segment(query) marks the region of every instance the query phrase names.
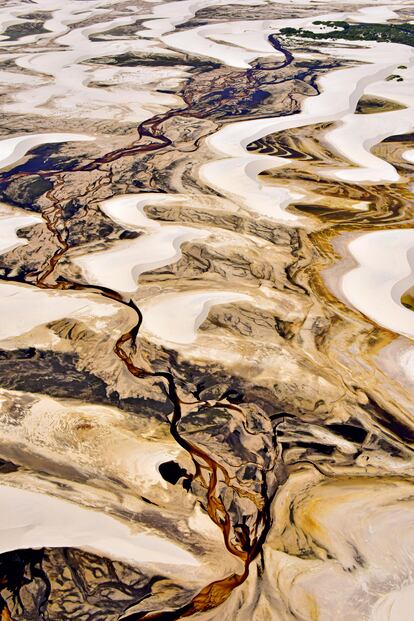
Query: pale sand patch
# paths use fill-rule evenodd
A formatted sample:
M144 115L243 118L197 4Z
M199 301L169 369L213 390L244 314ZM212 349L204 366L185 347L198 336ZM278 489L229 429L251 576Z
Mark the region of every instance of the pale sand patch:
M18 237L15 232L22 228L43 222L42 216L36 215L26 215L23 210L17 210L10 209L7 205L0 203L0 253L5 253L28 243L26 239Z
M373 609L370 621L409 621L412 619L414 606L414 582L389 593L378 600Z
M199 174L202 181L207 185L225 195L241 206L258 215L280 222L299 222L300 218L294 214L286 211L286 207L294 200L301 200L305 195L298 192L294 193L285 188L280 188L264 184L259 181L258 175L268 169L285 166L289 163L285 159L274 156L261 156L253 155L243 157L212 161L200 167Z
M335 12L298 18L266 20L230 21L205 25L169 34L165 33L173 28L173 24L181 23L182 19L172 18L177 3L170 3L167 9L163 10L164 19L152 20L143 24L152 30L142 32L140 36L157 37L169 47L187 53L198 56L203 56L217 60L225 65L241 69L249 69L251 62L260 56L272 57L283 59L283 54L276 50L268 40L268 36L285 27L303 28L317 31L322 29L326 32L333 30L323 26L315 26L313 22L318 20L325 21L352 19L359 21L371 21L374 15L369 12ZM392 18L393 12L380 7L376 14L383 20ZM198 4L197 9L210 5L222 5L222 1L216 0L216 2L206 2ZM183 2L189 11L195 9L192 3ZM260 0L257 5L263 4Z
M42 144L53 143L59 143L73 141L92 141L96 138L83 134L51 133L45 133L43 134L28 134L5 139L0 141L0 168L4 168L9 167L19 161L30 150Z
M210 308L215 305L241 301L252 301L251 296L241 293L221 291L206 291L202 292L193 292L162 294L150 300L142 302L140 305L143 315L141 334L150 338L154 337L160 341L178 344L188 344L194 342L197 337L197 330L207 317Z
M153 534L144 533L135 523L133 525L96 510L84 508L71 502L44 494L2 485L0 489L0 501L2 508L0 515L0 553L20 549L50 547L75 547L100 554L107 557L137 564L163 564L200 566L199 561L191 554L181 547Z
M389 7L389 4L384 4L384 5L364 7L359 9L358 10L355 15L350 18L350 20L359 23L385 23L390 20L394 19L398 19L398 14ZM404 6L402 5L396 5L399 6Z
M72 400L55 399L39 394L22 393L0 389L0 420L2 431L0 446L2 457L12 446L19 463L28 466L41 460L55 473L69 465L92 480L120 480L136 494L142 494L158 505L168 502L168 496L163 490L171 489L157 469L165 461L178 459L184 451L163 428L158 428L154 422L136 420L129 414L115 408L98 404L86 404ZM26 396L25 407L18 410L19 414L15 416L16 410L9 403Z
M60 291L47 291L23 284L13 284L3 282L0 287L0 316L7 317L7 321L0 322L0 340L16 337L26 333L38 326L64 318L70 317L91 322L100 318L109 317L117 314L120 308L118 304L106 301L92 300L90 294L85 294Z
M381 138L377 117L367 123L365 117L353 114L359 99L371 84L387 77L400 64L411 63L413 55L410 47L388 43L353 49L346 47L338 49L328 49L327 53L364 62L364 64L352 68L333 71L319 79L321 95L304 99L301 113L287 117L278 117L254 120L229 124L205 140L212 151L222 156L230 156L231 159L218 160L202 165L199 170L200 177L206 184L238 204L261 215L273 218L277 221L300 221L299 217L286 211L286 207L294 200L302 198L300 194L292 194L285 188L269 187L261 183L257 175L265 170L286 165L286 160L276 156L246 155L246 148L248 144L269 134L288 129L324 122L330 122L341 119L357 119L355 123L362 123L367 135L361 130L361 137L347 128L335 130L337 138L330 146L361 165L369 168L368 175L364 169L353 169L350 174L371 179L385 176L398 177L394 167L369 153L366 148L366 135L370 138L369 147ZM405 130L411 123L412 109L406 109L402 117L399 111L390 114L385 136L399 129ZM402 88L390 87L398 90L400 99L406 99L410 84ZM320 174L330 176L330 171L323 170Z
M340 19L343 13L330 13L319 17L272 20L261 20L233 21L211 24L162 36L160 38L167 46L191 54L215 59L227 66L242 69L247 69L251 66L251 62L260 56L272 57L277 62L284 60L284 55L273 47L268 40L268 36L287 26L304 27L310 26L314 20L319 19L331 20L336 18Z
M334 150L359 167L339 169L329 171L325 169L317 171L321 174L341 180L357 183L394 183L399 181L400 176L393 165L374 155L370 152L370 148L390 136L401 134L411 130L413 122L414 107L408 109L367 115L351 115L342 121L341 126L326 133L324 142L328 143Z
M33 13L34 8L38 7L42 12L51 13L50 18L46 18L44 25L44 29L56 35L63 34L68 30L68 26L73 23L77 23L87 19L95 12L103 10L98 7L103 4L100 0L93 2L88 1L88 6L81 6L76 2L67 2L64 7L59 0L35 0L35 2L26 5L3 7L0 8L0 32L3 32L9 25L20 24L24 18L26 14ZM47 33L42 33L37 35L30 35L35 39L48 37ZM4 45L8 46L16 43L7 38ZM31 40L26 37L23 41L26 43ZM22 40L21 38L17 43L18 45ZM113 4L117 1L113 0Z
M0 70L0 84L5 85L11 85L15 88L18 86L27 86L31 88L36 85L40 85L45 84L47 80L46 76L39 76L27 75L20 73L16 71L12 71Z
M402 154L403 159L404 159L410 163L413 163L414 165L414 149L409 149Z
M293 477L281 491L273 505L275 523L264 546L269 576L268 587L263 590L272 598L272 585L279 584L282 600L289 603L298 618L312 619L312 608L318 610L318 618L325 621L361 621L365 619L372 621L385 621L386 617L371 616L378 600L385 594L412 581L414 544L412 484L396 479L376 479L360 477L360 479L330 480L301 491L294 487L296 482L301 487L300 478L305 482L310 473L300 473L297 477ZM305 539L312 551L308 559L298 558L293 542L299 535ZM289 509L293 512L291 505L295 505L294 522L289 518ZM409 621L410 617L394 617L392 621ZM288 554L280 553L280 549L288 550ZM334 599L328 596L332 593L338 594ZM358 559L364 559L363 563L358 563Z
M162 227L159 222L148 217L144 210L146 205L155 204L169 203L173 204L183 198L179 195L170 195L159 193L138 193L134 194L118 195L104 201L100 205L101 210L116 223L126 228L133 228L140 229L142 228L158 230Z
M107 287L118 292L132 293L137 290L139 277L142 273L160 268L178 261L181 256L181 244L187 241L208 236L209 232L182 226L166 226L159 231L146 234L135 240L118 242L111 249L80 256L73 260L82 270L89 283Z
M136 20L136 15L131 14L84 26L81 22L93 15L110 12L104 2L88 3L88 10L74 2L59 8L47 1L44 10L52 11L53 17L45 22L45 28L51 32L42 34L42 38L53 39L54 44L61 47L51 51L46 48L27 53L15 54L15 62L19 67L41 76L42 82L34 77L27 85L17 78L20 88L13 90L7 100L1 107L4 112L27 114L27 102L31 101L31 108L35 113L50 117L64 115L71 118L117 119L121 122L140 122L181 103L181 99L175 95L155 91L160 86L168 87L168 79L181 80L186 76L181 69L161 69L162 77L158 77L159 69L154 69L151 76L147 69L96 66L85 62L92 58L127 53L140 53L149 51L166 54L171 53L153 42L135 37L104 41L94 41L89 38L93 35L99 35L119 26L132 25ZM112 83L103 89L95 85L104 72L111 74ZM4 71L2 77L3 81L12 82L14 73ZM68 24L75 24L71 29L66 28ZM45 76L52 76L53 80L47 80ZM2 45L9 45L7 40Z
M412 270L414 245L414 232L411 228L401 230L377 231L361 235L349 242L348 250L358 265L342 276L341 285L342 292L349 303L355 308L378 324L392 331L410 338L414 338L414 312L404 307L401 302L401 297L414 283L414 278Z
M359 167L319 172L344 181L378 183L396 182L401 178L394 166L371 153L371 147L392 135L404 134L412 129L414 122L414 51L405 60L406 69L395 69L395 75L401 75L403 81L391 80L379 80L369 85L363 92L367 95L382 97L404 105L406 109L366 115L348 114L343 117L339 126L327 132L323 142Z
M193 17L197 11L210 6L219 6L228 4L228 0L180 0L178 1L158 4L152 8L152 12L148 21L143 22L144 30L137 33L140 37L147 38L160 38L165 34L175 29L175 26L185 22ZM264 0L232 0L232 4L237 5L259 6L264 4ZM154 2L154 0L143 0L146 2Z
M390 50L390 44L375 44L375 45L357 50L359 54L353 50L346 48L337 49L333 48L326 49L328 54L333 54L345 58L354 58L368 64L345 69L336 70L320 77L318 81L322 93L316 97L309 97L304 100L301 113L285 117L271 117L234 123L227 125L206 140L209 147L218 154L226 156L240 157L246 155L246 146L250 143L270 134L293 128L341 119L345 115L354 111L359 99L370 84L388 76L399 64L411 57L412 53L409 47L395 44L394 49Z
M281 61L285 59L283 55L273 47L267 39L267 29L260 27L261 22L240 22L203 26L189 30L162 36L161 40L169 47L183 52L215 59L228 66L243 69L249 69L251 61L260 56L272 57ZM255 23L259 24L258 28L252 29ZM223 41L221 43L215 41Z
M411 392L414 388L414 346L411 340L404 337L398 337L381 349L375 359L378 366L385 371L386 374L407 387Z
M310 468L291 473L286 483L280 487L272 506L273 522L263 547L263 563L266 568L266 580L257 577L252 564L249 578L230 597L215 614L200 614L200 621L226 620L249 621L273 621L280 618L322 621L391 621L386 617L372 616L374 608L384 595L393 591L405 598L405 588L412 583L414 542L413 537L413 487L399 477L389 478L359 476L359 480L347 476L323 477ZM411 621L412 616L404 616L400 607L401 617L392 617L392 621Z
M101 204L101 208L110 217L123 226L144 231L143 235L134 240L118 242L110 249L76 257L72 261L81 268L89 283L105 286L120 292L133 292L137 290L139 277L142 273L163 267L179 260L181 256L181 246L184 242L209 236L209 231L186 226L170 225L162 225L146 216L143 210L147 203L177 202L177 197L158 194L136 195L115 197Z

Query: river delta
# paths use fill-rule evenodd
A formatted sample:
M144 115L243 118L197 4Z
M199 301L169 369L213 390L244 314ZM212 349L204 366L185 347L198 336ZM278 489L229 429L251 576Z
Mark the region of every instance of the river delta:
M414 6L410 1L237 0L3 0L0 11L0 621L171 621L187 618L202 621L411 621L414 602L414 234L413 230Z

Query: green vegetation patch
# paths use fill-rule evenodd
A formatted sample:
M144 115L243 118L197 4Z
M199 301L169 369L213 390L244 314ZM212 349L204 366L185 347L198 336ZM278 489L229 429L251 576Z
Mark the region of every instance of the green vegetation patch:
M297 29L290 27L283 28L279 31L282 35L321 40L333 40L338 39L356 41L366 40L369 41L402 43L414 47L414 24L407 23L397 24L350 24L344 21L315 21L314 24L332 28L336 28L336 30L325 32L314 32L303 29Z

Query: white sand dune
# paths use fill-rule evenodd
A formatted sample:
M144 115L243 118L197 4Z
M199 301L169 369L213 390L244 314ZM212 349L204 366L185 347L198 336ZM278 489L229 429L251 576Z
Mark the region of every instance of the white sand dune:
M355 16L350 18L350 20L359 23L385 23L391 20L398 18L398 14L390 8L385 4L386 5L370 6L361 8L356 12Z
M260 119L228 124L205 140L211 150L219 155L229 157L204 164L200 168L200 176L206 184L238 204L261 215L283 222L296 220L299 224L300 219L285 209L293 199L302 198L299 194L292 195L287 189L263 185L256 176L265 170L286 165L286 160L277 156L259 155L247 155L246 148L248 144L269 134L288 129L324 122L341 121L342 125L328 134L329 146L361 167L343 171L320 171L320 175L354 176L360 181L395 180L399 177L393 166L370 154L368 148L383 138L399 131L406 131L412 123L412 109L386 113L386 120L379 125L378 119L366 120L370 115L353 115L359 99L370 87L389 76L400 65L413 63L413 51L408 46L388 44L374 44L355 49L346 47L340 49L330 48L327 53L363 62L359 66L333 71L319 78L321 95L304 99L301 113L289 116ZM400 82L388 87L400 102L408 101L411 82L402 88ZM229 178L236 180L230 184Z
M344 119L339 127L326 134L325 141L336 151L355 164L357 168L334 169L329 174L326 169L320 172L324 175L329 175L343 181L359 183L393 183L398 182L400 176L393 165L370 153L370 148L390 136L404 133L410 131L414 124L414 106L408 109L390 112L366 115L351 115Z
M7 85L13 85L14 88L22 86L32 87L34 85L39 85L43 84L46 80L45 78L31 75L27 75L21 72L13 71L0 70L0 84Z
M117 195L107 200L103 201L100 205L101 210L116 223L126 228L154 230L158 230L163 226L158 222L148 217L145 213L145 206L151 204L159 204L168 203L172 205L177 204L182 197L179 195L172 195L152 192L150 193L141 193L122 195Z
M371 153L370 148L390 136L410 132L414 125L414 51L409 47L404 61L401 55L401 63L407 68L395 70L395 74L400 75L404 81L390 80L380 80L372 83L364 89L364 94L387 99L404 105L405 109L366 115L354 114L348 114L343 117L337 127L325 134L324 141L333 149L355 164L358 168L351 168L320 172L341 180L359 183L378 183L395 182L399 181L399 175L394 166Z
M271 34L271 29L263 27L263 22L241 22L204 26L185 31L162 36L161 40L169 47L192 55L203 56L217 60L228 66L243 69L249 68L252 61L259 56L265 56L283 60L284 56L280 52L275 50L267 39L267 34Z
M0 141L0 168L10 167L24 157L28 151L40 145L50 143L59 143L73 141L91 141L96 139L92 137L84 134L52 133L44 133L42 134L28 134L5 139Z
M218 304L223 304L241 301L252 301L251 297L245 294L235 292L217 291L210 291L174 293L161 295L148 301L144 301L140 306L143 313L143 320L140 334L144 336L153 337L163 342L178 344L189 344L195 341L197 337L197 330L206 318L211 307Z
M411 58L412 50L406 46L395 44L391 50L388 44L376 44L371 47L361 48L356 51L344 47L339 51L334 48L329 48L326 52L346 58L350 57L365 63L359 66L345 69L336 70L322 76L318 81L321 91L321 95L306 98L303 103L302 110L299 114L283 117L272 117L238 122L227 125L213 135L207 138L208 145L216 153L225 156L240 157L246 155L245 147L250 143L270 134L284 130L324 122L339 120L346 114L353 113L360 98L370 84L388 76L398 65Z
M73 0L64 4L57 0L34 0L26 5L22 5L6 6L0 7L0 32L3 32L9 25L24 24L26 15L30 15L36 8L45 13L50 13L50 18L46 17L44 24L44 29L57 35L64 34L68 29L68 24L80 22L87 19L92 16L94 11L106 11L98 8L103 3L99 0L93 1L89 0L87 4L78 0ZM47 33L38 33L38 34L22 37L18 39L17 44L33 42L43 38L49 37ZM4 40L4 45L8 47L17 43L8 38Z
M293 193L287 189L275 187L261 183L257 177L262 171L287 165L286 159L270 156L259 156L253 155L243 157L212 161L201 166L199 172L201 180L209 186L232 200L241 206L258 215L278 221L287 222L294 222L299 221L299 217L292 213L286 211L286 207L295 199L299 200L305 194Z
M0 322L0 340L16 337L26 333L38 326L64 318L71 317L86 320L91 324L94 320L115 315L119 310L119 305L106 301L101 301L96 296L96 301L91 299L91 295L78 293L58 291L47 291L23 284L14 284L3 282L0 287L0 316L7 317L7 321Z
M172 94L156 92L156 85L168 85L168 79L180 80L186 75L182 69L168 68L150 71L146 68L106 67L86 64L89 59L118 54L150 51L166 54L170 53L155 42L136 37L105 41L91 40L91 36L100 35L114 28L133 24L137 20L134 12L108 20L86 25L82 23L98 13L105 14L111 11L103 0L95 2L71 2L59 7L57 2L46 2L38 7L51 13L51 17L45 21L45 29L50 32L41 35L48 40L52 39L56 49L29 50L24 54L15 54L15 63L33 76L32 83L24 84L16 71L2 71L2 81L13 83L13 76L17 75L16 81L19 87L11 92L7 101L2 104L1 109L6 112L27 114L27 102L31 101L31 108L35 113L47 116L64 116L100 119L117 119L123 122L139 122L181 102L180 98ZM104 74L110 74L112 83L104 89L95 85L101 80L105 83L106 78ZM0 46L9 45L8 41L0 42ZM68 24L74 25L69 30Z
M414 583L410 583L400 589L395 590L382 597L375 605L371 613L370 621L411 621L414 604Z
M204 232L198 229L181 226L166 226L160 230L145 234L135 240L117 242L111 249L80 256L73 260L82 270L88 283L104 286L119 292L131 293L137 290L139 276L143 273L177 262L181 256L180 245L187 241L207 236L209 232Z
M41 216L34 214L26 215L22 212L16 210L17 214L13 214L13 210L9 210L6 205L3 212L3 206L0 202L0 253L8 252L20 246L27 244L27 240L16 235L16 231L22 228L43 222L43 220Z
M410 163L413 163L414 165L414 149L409 149L402 154L403 159L404 159Z
M81 268L89 283L105 286L120 292L130 293L137 290L139 277L142 273L162 267L178 261L181 256L180 244L193 239L203 238L209 235L209 231L192 227L173 225L162 225L146 216L143 210L146 204L152 203L177 202L177 197L151 193L140 195L118 196L102 203L101 208L110 217L123 226L142 231L142 235L137 239L120 241L107 250L87 254L76 257L73 262Z
M92 68L80 63L86 55L85 61L90 56L100 56L129 51L107 46L98 50L91 50L90 54L84 55L80 52L64 52L36 54L18 59L17 64L29 70L53 75L54 79L52 83L48 83L19 91L13 97L13 101L3 106L4 111L23 114L28 95L32 100L38 114L59 114L60 109L64 109L66 115L73 116L78 115L94 119L117 119L124 122L140 122L168 108L176 106L180 103L180 99L174 95L152 92L150 87L158 78L162 84L163 76L177 81L185 77L185 72L176 69L146 71L137 72L135 68ZM106 83L107 77L112 83L104 89L88 85L99 81ZM134 47L143 52L144 45Z
M342 277L341 288L348 302L362 313L380 325L398 334L414 338L414 312L404 307L400 302L402 294L414 285L414 232L411 228L401 230L376 231L359 236L348 244L348 250L359 266L350 270Z
M156 535L142 532L136 524L132 525L96 510L88 509L71 502L44 494L2 485L0 489L0 502L2 509L0 513L0 554L17 549L49 547L77 547L112 558L138 564L154 563L161 564L200 566L198 560L184 549Z
M171 3L161 8L155 6L154 13L160 18L143 23L149 30L140 32L141 36L157 38L171 48L190 54L214 59L228 66L245 70L251 66L251 62L260 56L265 56L283 59L283 55L272 46L268 40L268 36L275 33L280 29L284 27L304 28L314 30L319 27L312 23L317 20L326 21L348 19L368 23L377 21L384 22L395 17L395 13L383 6L373 7L374 11L363 9L357 11L328 13L299 18L265 20L231 21L206 25L167 34L176 24L181 23L193 15L195 11L207 6L224 4L223 0L205 0L198 3L189 2ZM181 5L185 5L186 16L179 17ZM257 0L254 5L266 4L261 0ZM233 4L247 4L239 0Z
M228 5L228 0L180 0L178 1L158 4L152 7L152 13L147 17L151 18L142 23L145 29L137 33L140 37L149 38L160 38L165 34L173 30L176 25L186 22L194 16L198 10L212 6ZM258 6L264 4L264 0L232 0L232 4L239 5ZM144 0L150 4L154 0Z

